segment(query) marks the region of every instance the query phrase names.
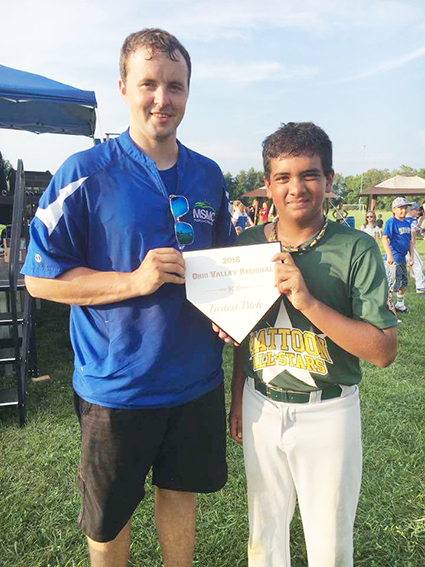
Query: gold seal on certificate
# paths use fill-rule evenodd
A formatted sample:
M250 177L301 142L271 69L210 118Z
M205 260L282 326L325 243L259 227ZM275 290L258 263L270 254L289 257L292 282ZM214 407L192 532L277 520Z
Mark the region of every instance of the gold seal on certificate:
M274 284L274 265L270 258L281 251L279 242L184 252L183 256L186 264L186 298L237 342L241 342L280 296Z

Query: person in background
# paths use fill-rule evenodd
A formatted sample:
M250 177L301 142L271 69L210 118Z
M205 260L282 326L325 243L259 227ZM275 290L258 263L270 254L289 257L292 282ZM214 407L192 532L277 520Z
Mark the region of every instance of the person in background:
M275 220L277 219L278 215L275 207L272 201L269 211L268 220L270 222L276 221Z
M402 313L408 313L408 309L405 304L405 290L408 284L406 261L406 255L410 253L409 265L413 265L414 250L410 223L405 220L407 209L413 204L403 197L399 197L392 201L392 209L393 217L387 220L384 226L381 242L386 253L384 258L387 277L390 290L396 293L396 297L395 310Z
M405 219L411 226L411 237L413 241L413 249L414 251L413 264L410 269L410 273L415 281L416 293L421 294L425 294L425 277L423 271L423 262L416 248L416 238L420 231L417 221L420 207L417 203L414 203L407 211ZM408 254L407 259L410 260L410 254Z
M267 201L264 201L260 210L260 215L261 223L264 224L268 222L269 211L269 207Z
M420 230L420 235L424 240L425 238L425 200L424 200L421 205L419 211L418 225Z
M239 200L235 200L233 203L233 207L232 224L236 227L240 227L241 231L245 230L246 226L253 226L253 222L247 213L244 204Z
M382 214L378 214L376 222L376 224L379 229L379 237L381 237L382 236L382 232L384 224L382 216Z
M165 567L190 567L195 546L196 494L219 491L227 480L222 345L205 317L186 300L183 249L194 250L231 245L235 239L224 178L217 164L177 141L177 129L184 115L189 93L191 62L188 52L176 38L162 29L145 29L127 36L121 49L119 90L130 111L130 128L120 136L69 158L53 177L31 225L31 240L23 272L30 295L71 305L71 338L75 359L73 379L76 411L81 425L81 459L78 479L82 500L80 524L87 537L92 567L126 567L130 542L130 518L145 495L145 480L150 470L155 488L155 517L149 530L156 526Z
M249 207L247 212L253 223L253 225L257 225L258 224L259 210L259 204L258 199L255 198L252 203Z
M365 221L363 225L361 225L361 230L369 235L375 239L375 241L378 241L380 230L377 224L376 216L374 211L368 211L366 214Z

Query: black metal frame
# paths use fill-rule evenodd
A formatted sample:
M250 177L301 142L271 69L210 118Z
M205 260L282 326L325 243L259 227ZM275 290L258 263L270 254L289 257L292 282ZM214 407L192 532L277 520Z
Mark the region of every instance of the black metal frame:
M16 388L9 388L2 391L3 405L17 405L19 410L19 419L21 427L25 425L26 419L26 389L28 370L28 362L31 338L32 310L32 303L31 298L22 283L22 278L19 282L20 261L21 246L21 239L25 238L25 244L28 244L28 232L27 213L25 203L25 175L22 160L18 160L13 207L9 259L9 283L7 290L3 288L9 295L9 307L10 313L2 315L2 324L11 326L12 332L12 341L5 339L1 341L5 347L9 341L13 344L14 356L0 360L0 362L13 364L16 383ZM19 292L21 296L21 308L18 312ZM18 329L22 328L22 337Z

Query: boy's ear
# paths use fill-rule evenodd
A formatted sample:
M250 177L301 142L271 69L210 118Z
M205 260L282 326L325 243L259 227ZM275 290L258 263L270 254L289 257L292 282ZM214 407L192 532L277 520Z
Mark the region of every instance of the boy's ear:
M331 192L333 183L334 175L334 171L333 169L327 177L326 175L326 186L325 193L327 193Z
M272 199L272 194L270 186L271 186L270 181L264 175L263 180L265 185L267 196L270 199Z

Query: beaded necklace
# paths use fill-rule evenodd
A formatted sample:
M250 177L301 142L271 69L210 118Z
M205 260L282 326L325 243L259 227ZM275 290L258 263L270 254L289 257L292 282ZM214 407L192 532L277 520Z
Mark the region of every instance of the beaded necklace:
M290 246L286 246L281 243L282 248L282 252L296 253L300 253L307 252L314 248L319 242L323 237L327 229L328 225L328 218L324 217L326 218L322 227L311 242L305 247L297 246L298 247ZM270 236L269 241L272 242L278 241L278 219L273 221L272 231Z

